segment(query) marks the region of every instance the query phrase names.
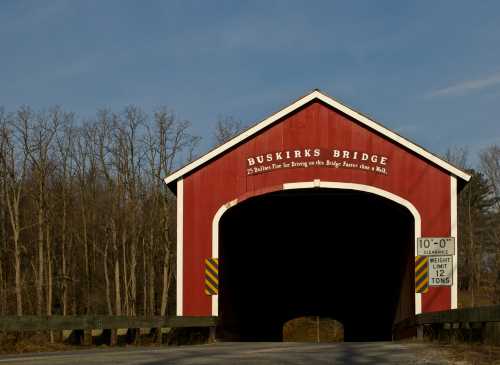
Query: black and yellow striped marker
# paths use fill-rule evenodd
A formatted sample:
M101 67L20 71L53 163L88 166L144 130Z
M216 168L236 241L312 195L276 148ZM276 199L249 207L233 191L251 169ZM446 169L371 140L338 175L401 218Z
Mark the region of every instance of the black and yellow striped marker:
M415 291L418 293L424 293L428 291L429 287L429 271L428 256L415 256Z
M218 295L218 258L209 258L205 260L205 295Z

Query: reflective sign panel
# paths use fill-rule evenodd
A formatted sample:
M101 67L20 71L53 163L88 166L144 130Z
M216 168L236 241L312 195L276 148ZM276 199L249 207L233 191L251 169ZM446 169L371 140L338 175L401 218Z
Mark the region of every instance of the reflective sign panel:
M455 254L455 237L421 237L417 239L417 255L430 256L453 255Z

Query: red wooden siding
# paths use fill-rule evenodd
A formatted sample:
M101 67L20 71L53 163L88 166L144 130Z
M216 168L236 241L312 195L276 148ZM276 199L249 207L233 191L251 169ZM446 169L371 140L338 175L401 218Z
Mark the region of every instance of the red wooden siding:
M204 259L212 256L212 221L215 214L222 205L234 199L240 199L281 188L284 183L312 181L316 179L323 181L355 183L373 186L393 193L411 202L422 216L422 236L450 236L450 177L449 173L422 159L413 153L377 134L319 101L314 101L238 146L184 177L184 243L183 316L202 316L211 315L211 298L204 294ZM351 169L315 167L284 169L248 176L246 170L248 157L289 149L293 150L302 148L341 149L371 153L388 157L387 168L389 173L385 175ZM422 297L422 312L449 309L451 305L451 288L430 288Z

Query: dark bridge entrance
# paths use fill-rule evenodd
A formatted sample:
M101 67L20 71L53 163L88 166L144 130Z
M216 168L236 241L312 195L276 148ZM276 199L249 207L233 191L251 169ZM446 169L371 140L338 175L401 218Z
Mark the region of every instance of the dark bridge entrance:
M257 341L281 341L283 323L293 318L310 315L316 315L333 318L343 323L346 341L390 340L392 323L415 314L413 279L414 261L414 218L406 208L378 195L358 191L317 188L276 192L253 198L236 205L225 213L220 222L220 283L219 306L220 327L217 335L222 339Z

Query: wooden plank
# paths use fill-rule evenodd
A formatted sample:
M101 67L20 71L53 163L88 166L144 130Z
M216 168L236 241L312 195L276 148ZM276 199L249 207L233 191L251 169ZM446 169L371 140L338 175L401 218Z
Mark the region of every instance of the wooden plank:
M217 317L149 317L104 316L53 316L49 317L45 316L24 316L20 317L14 316L5 316L0 318L0 331L34 331L57 330L81 330L104 329L137 328L187 327L210 327L217 325Z
M170 317L168 321L168 325L164 327L171 327L175 328L182 327L211 327L217 325L218 317Z
M406 320L396 323L394 328L404 328L410 326L428 324L451 323L475 323L496 322L500 322L500 305L493 306L457 309L448 311L425 313L416 316L414 321Z

